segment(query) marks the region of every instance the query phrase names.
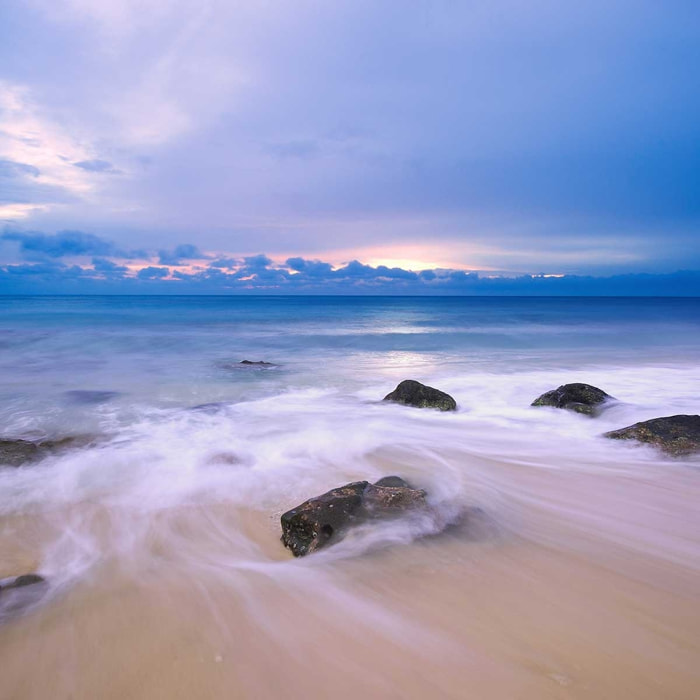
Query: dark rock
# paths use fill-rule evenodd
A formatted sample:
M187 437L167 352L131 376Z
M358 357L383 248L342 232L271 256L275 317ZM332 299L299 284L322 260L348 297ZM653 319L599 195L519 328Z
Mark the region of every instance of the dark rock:
M72 436L62 438L37 442L18 439L0 439L0 465L16 467L39 460L50 454L74 447L84 446L93 442L94 438L87 436Z
M532 402L531 406L547 406L566 409L591 416L595 415L601 410L604 403L613 398L601 389L584 383L572 383L563 385L542 395Z
M657 446L672 455L676 456L700 452L700 415L674 415L676 416L662 417L637 423L627 427L605 433L605 437L613 439L631 439Z
M373 485L366 481L358 481L332 490L320 496L310 499L281 516L282 533L282 541L292 552L295 556L303 556L341 539L350 527L370 520L402 515L411 510L426 507L425 492L403 486L394 487Z
M48 592L48 586L44 578L36 574L26 574L5 581L0 587L0 624L22 615L33 609L45 599Z
M217 362L217 366L224 370L245 371L270 370L278 367L277 364L265 361L257 361L243 360L237 362L223 361Z
M66 396L71 403L86 405L95 405L107 402L120 395L120 392L114 391L84 390L72 390L64 392L64 396Z
M3 590L7 590L15 588L19 588L39 583L45 582L45 579L41 576L37 574L25 574L17 577L12 581L10 583L3 586Z
M211 414L217 413L229 406L229 404L224 402L210 402L189 407L189 411L196 411Z
M390 401L404 405L423 408L436 408L442 411L449 411L456 410L457 405L454 399L446 393L432 387L427 386L415 380L404 380L397 386L395 390L387 395L383 401Z
M375 486L390 487L399 487L410 488L409 484L405 480L400 477L396 476L387 476L382 478L375 482Z
M4 439L0 441L0 465L19 466L27 462L33 461L39 457L39 447L33 442L22 440L12 440Z

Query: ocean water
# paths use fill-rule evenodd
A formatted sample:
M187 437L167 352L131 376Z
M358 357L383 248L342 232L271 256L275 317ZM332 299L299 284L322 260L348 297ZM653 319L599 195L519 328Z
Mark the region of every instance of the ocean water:
M654 417L700 412L700 300L690 299L262 297L0 297L0 438L51 439L80 436L84 444L20 468L0 467L0 578L37 569L49 582L20 616L0 607L0 651L8 661L10 697L34 697L58 686L58 697L94 697L100 686L83 668L100 633L77 640L74 626L97 624L115 639L98 663L104 677L143 664L123 650L144 637L142 621L162 605L158 625L179 641L173 657L213 661L215 667L190 667L174 686L162 635L148 636L138 659L150 659L152 682L140 671L119 691L131 697L185 697L206 680L208 697L275 697L284 688L290 697L326 697L339 677L348 698L361 691L373 697L464 697L465 682L480 690L476 697L663 697L697 697L698 576L700 572L700 458L671 458L651 447L603 439L602 432ZM279 543L279 514L343 482L398 474L427 491L435 516L360 530L333 548L296 561ZM561 384L582 381L601 387L618 400L597 419L529 405L538 395ZM381 399L403 379L416 379L452 394L459 411L449 414L382 403ZM22 660L29 628L49 661L32 681ZM114 597L122 600L128 624L115 612ZM273 363L269 366L241 365L243 359Z

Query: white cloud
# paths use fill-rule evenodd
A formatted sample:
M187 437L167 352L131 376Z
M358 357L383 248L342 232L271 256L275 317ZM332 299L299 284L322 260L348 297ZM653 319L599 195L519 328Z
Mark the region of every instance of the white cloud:
M34 101L28 88L0 81L0 158L37 168L38 174L32 178L32 185L39 192L54 192L61 191L69 198L87 198L96 192L95 178L83 171L74 167L74 162L87 160L94 157L94 151L75 138L62 126L43 115L39 105ZM26 216L33 211L45 209L50 202L40 202L30 205L20 202L6 204L3 209L4 218L16 218Z

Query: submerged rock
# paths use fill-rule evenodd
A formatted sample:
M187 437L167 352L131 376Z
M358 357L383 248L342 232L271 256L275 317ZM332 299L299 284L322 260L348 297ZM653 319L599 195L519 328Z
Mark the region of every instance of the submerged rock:
M19 588L39 583L44 583L45 581L44 577L34 573L17 576L14 580L1 586L0 585L0 590L7 590Z
M72 390L64 392L64 396L72 403L84 405L95 405L107 402L120 395L120 392L115 391L93 390Z
M397 386L395 390L388 394L383 400L410 406L424 408L436 408L442 411L449 411L456 410L457 405L454 399L448 394L437 389L423 384L414 380L404 380Z
M700 415L676 415L667 417L661 417L637 423L627 427L605 433L605 437L613 439L630 439L657 446L669 454L676 456L700 452Z
M334 542L339 541L349 528L372 519L395 517L417 509L426 508L425 492L402 485L391 486L359 481L329 491L317 497L310 499L281 516L282 542L296 556L303 556ZM392 480L392 483L405 482L398 477L385 477L382 481Z
M600 412L605 402L614 398L602 390L594 386L583 383L572 383L563 385L542 395L532 402L531 406L547 406L566 409L592 416Z
M33 442L19 439L15 440L9 439L2 439L0 442L0 465L19 466L25 463L37 459L40 451L38 445Z
M16 467L39 460L50 454L74 447L86 446L95 439L87 436L72 436L53 440L45 440L37 442L20 439L0 439L0 466L11 466Z
M46 580L38 574L32 573L18 576L13 579L5 579L0 585L0 624L10 620L29 611L42 602L47 594L48 588Z
M224 370L244 371L261 370L267 370L276 368L279 366L274 363L266 361L253 361L245 359L240 361L220 361L216 363L218 367Z
M218 413L226 408L231 404L224 402L209 402L189 407L187 410L192 411L196 411L211 414Z

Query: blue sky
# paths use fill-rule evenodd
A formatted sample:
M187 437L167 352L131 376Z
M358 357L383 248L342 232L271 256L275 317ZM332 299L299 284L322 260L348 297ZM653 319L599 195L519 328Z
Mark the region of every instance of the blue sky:
M435 1L235 2L216 0L5 0L0 8L0 292L123 291L373 293L698 293L700 254L700 9L697 2L675 0L568 3L543 0Z

